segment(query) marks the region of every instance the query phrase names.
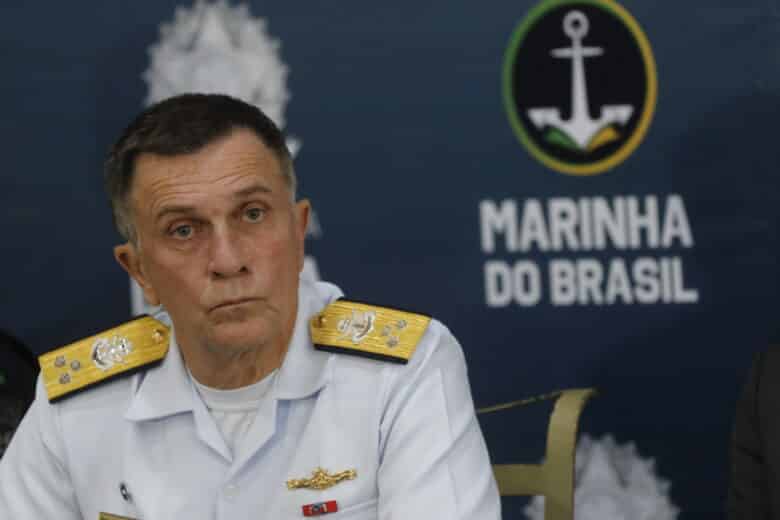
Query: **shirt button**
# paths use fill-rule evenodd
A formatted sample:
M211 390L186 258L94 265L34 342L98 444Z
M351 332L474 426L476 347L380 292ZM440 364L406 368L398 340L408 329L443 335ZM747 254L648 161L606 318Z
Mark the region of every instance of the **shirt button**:
M232 484L225 486L224 491L224 495L227 500L233 500L237 497L238 493L238 487Z

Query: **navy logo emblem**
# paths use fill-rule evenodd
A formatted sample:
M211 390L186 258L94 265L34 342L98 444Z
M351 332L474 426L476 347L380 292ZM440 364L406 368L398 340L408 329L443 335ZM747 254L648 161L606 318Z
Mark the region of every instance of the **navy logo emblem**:
M657 96L656 67L649 41L632 15L613 0L544 0L532 10L514 31L505 57L503 83L504 100L512 128L533 157L550 168L566 174L589 175L601 173L619 164L632 154L644 137L654 113Z

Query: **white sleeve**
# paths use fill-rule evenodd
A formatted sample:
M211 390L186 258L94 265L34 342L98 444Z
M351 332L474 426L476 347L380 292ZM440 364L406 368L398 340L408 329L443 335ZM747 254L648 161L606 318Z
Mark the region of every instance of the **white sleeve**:
M49 404L42 381L39 376L35 400L26 414L0 462L0 519L37 519L56 518L62 520L82 520L67 470L64 447L57 414L57 407Z
M381 457L378 475L379 498L378 511L380 520L501 520L500 501L485 442L477 420L468 382L466 365L461 347L449 331L434 320L409 364L390 371L385 408L381 424Z

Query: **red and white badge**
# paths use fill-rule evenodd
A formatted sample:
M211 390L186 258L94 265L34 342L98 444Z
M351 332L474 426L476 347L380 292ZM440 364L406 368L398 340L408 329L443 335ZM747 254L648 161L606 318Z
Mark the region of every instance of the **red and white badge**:
M338 507L337 503L334 499L333 501L322 502L310 504L302 506L303 516L307 517L318 516L329 513L338 512Z

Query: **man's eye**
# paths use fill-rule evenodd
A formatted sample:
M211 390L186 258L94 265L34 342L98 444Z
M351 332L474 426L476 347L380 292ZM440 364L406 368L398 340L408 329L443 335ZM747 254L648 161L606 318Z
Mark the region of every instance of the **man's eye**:
M255 207L246 209L244 213L244 217L247 221L251 222L255 222L259 221L264 217L265 211L260 208Z
M171 235L175 238L182 239L188 239L193 235L194 231L193 227L190 225L182 225L175 228L171 231Z

